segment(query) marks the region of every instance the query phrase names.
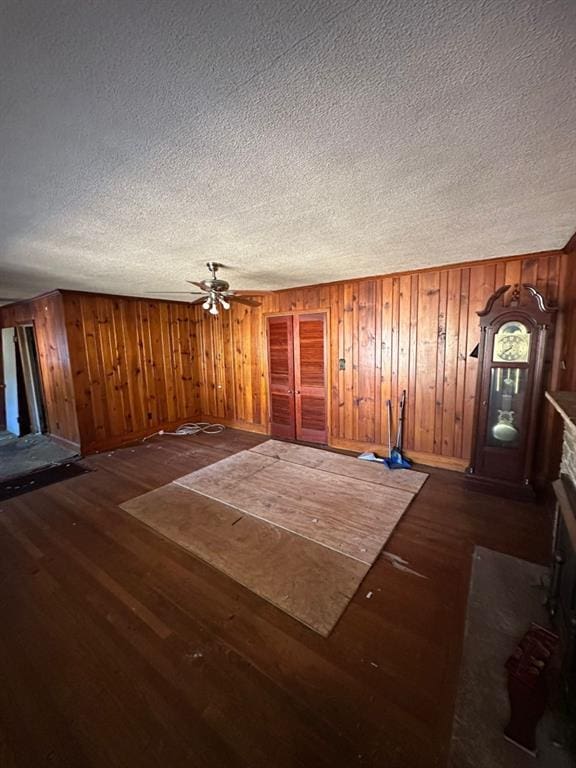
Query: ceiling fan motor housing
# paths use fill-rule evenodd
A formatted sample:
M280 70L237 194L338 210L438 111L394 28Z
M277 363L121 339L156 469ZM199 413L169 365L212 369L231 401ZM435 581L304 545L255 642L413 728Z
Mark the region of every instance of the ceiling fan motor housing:
M201 281L204 290L209 291L221 292L229 290L229 283L223 280L215 278L216 279L205 280Z

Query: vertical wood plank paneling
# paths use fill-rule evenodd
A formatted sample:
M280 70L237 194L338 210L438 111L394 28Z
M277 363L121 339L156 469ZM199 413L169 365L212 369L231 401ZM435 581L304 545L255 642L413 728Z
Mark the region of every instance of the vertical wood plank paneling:
M358 416L357 439L361 441L371 442L375 441L375 432L376 400L375 396L376 356L375 342L376 338L376 281L362 281L358 287L358 330L357 335L358 347L355 359L358 374L356 390L357 411Z
M493 264L474 266L470 271L470 293L468 311L469 342L465 351L466 359L466 378L464 391L462 449L462 458L470 459L473 435L473 416L478 365L478 359L469 356L479 339L479 319L477 313L479 309L483 309L488 299L496 287L495 282L496 272Z
M352 302L351 325L350 329L351 345L352 376L351 385L351 397L353 405L352 412L352 434L354 440L360 440L360 405L361 401L360 390L360 334L359 311L359 282L352 283Z
M98 328L95 315L94 306L90 305L81 297L80 302L82 312L81 318L84 335L84 346L87 362L88 386L91 393L92 429L82 434L82 440L90 444L96 443L110 433L110 428L103 384L104 376L102 359L99 350ZM77 408L81 408L84 401L76 381L76 388ZM82 347L74 347L73 360L77 361Z
M518 283L522 282L522 259L514 259L505 262L505 275L504 284L514 285ZM509 294L505 298L508 302L510 297Z
M373 311L374 345L374 353L375 357L374 364L374 379L373 383L374 389L374 433L372 442L382 443L382 403L381 399L382 391L381 383L382 379L382 333L381 310L383 302L382 295L382 279L375 281L375 303Z
M380 434L378 442L387 444L388 438L388 426L387 401L392 399L392 382L397 370L395 359L396 350L394 341L396 321L394 314L394 289L395 281L391 278L381 279L381 294L380 315L377 319L380 329L379 333L380 343L381 370L380 385Z
M448 271L441 271L439 277L440 277L438 310L437 337L436 381L435 396L435 408L433 453L442 454L443 446L443 412L446 357L446 335L448 291Z
M252 352L250 360L250 368L252 383L252 422L259 424L263 423L262 405L263 395L265 392L265 378L266 374L265 361L265 356L263 361L260 353L265 343L265 336L263 326L263 318L261 313L250 312L248 316L251 327L251 346Z
M340 410L343 405L340 399L340 394L342 390L343 373L340 369L339 361L343 356L343 343L341 330L342 326L342 310L341 289L340 285L329 286L328 302L331 309L328 342L329 346L328 353L331 370L331 389L330 396L331 404L330 430L331 437L337 439L341 437Z
M343 333L344 337L344 349L343 358L345 362L343 401L343 417L344 435L349 439L355 439L355 425L358 421L355 417L354 390L355 381L353 331L354 321L354 307L356 299L354 292L354 283L344 283Z
M454 457L466 459L466 454L464 446L464 417L465 399L468 368L470 360L470 353L479 341L479 335L476 322L470 330L469 325L469 316L471 273L470 269L461 269L460 303L457 362L458 360L454 421Z
M442 438L441 453L445 456L459 456L455 446L455 423L457 398L458 376L460 368L458 355L459 349L461 288L462 282L462 270L451 270L444 273L447 277L444 358L444 367L442 397Z
M576 391L576 254L574 252L561 255L562 293L563 304L562 309L562 319L564 331L559 351L559 357L563 364L558 366L557 387L564 390Z
M64 292L71 360L73 364L76 409L82 426L81 442L83 450L88 452L120 444L149 434L159 429L196 419L200 413L198 393L196 313L192 305Z
M224 381L220 383L224 391L223 396L224 400L223 407L224 418L233 420L235 411L235 380L233 362L233 326L231 312L226 312L222 318L222 349L224 372L223 370Z
M430 453L434 452L438 344L440 276L438 272L428 272L419 276L417 292L417 307L415 313L416 321L410 332L417 334L414 365L411 369L410 390L414 403L410 411L414 413L414 420L411 425L412 444L415 450Z
M539 261L538 286L543 295L551 302L557 303L559 300L560 287L561 255L551 255L547 260L541 259ZM541 278L545 271L547 272L546 280ZM540 265L542 265L542 271L540 271Z
M391 376L389 398L393 404L396 402L399 388L401 357L401 321L400 308L402 304L401 283L400 278L393 278L392 283L392 294L391 319L392 323L391 336L392 349ZM392 433L394 431L393 424L391 426Z
M406 389L407 397L405 412L405 431L406 437L405 446L414 449L416 445L420 426L416 421L417 388L421 383L418 379L417 374L419 335L419 320L418 316L419 300L419 287L421 275L413 274L411 278L410 319L408 343L409 349L409 365L406 383L401 389ZM400 392L397 399L400 399Z
M413 281L411 274L400 278L399 282L398 305L398 373L396 387L392 397L393 405L393 443L397 424L397 405L403 389L409 390L411 352L412 342L414 338L411 327L413 301L412 289L413 283L417 284L417 280ZM410 426L410 412L407 408L406 447L413 447L413 441L410 436L409 430Z

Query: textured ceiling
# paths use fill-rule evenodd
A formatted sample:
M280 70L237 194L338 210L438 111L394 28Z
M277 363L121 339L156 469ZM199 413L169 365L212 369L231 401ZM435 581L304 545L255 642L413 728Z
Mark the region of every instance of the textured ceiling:
M278 288L564 246L576 227L576 2L572 0L394 0L121 0L0 0L0 275L0 297L21 297L62 286L128 294L185 289L184 279L204 277L207 258L229 266L223 276L236 288Z

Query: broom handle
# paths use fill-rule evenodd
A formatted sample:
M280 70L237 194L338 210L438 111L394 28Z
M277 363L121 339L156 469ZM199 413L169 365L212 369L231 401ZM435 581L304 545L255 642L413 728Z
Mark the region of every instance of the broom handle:
M401 453L403 446L403 430L404 410L405 404L406 390L403 390L399 408L399 420L398 429L397 446Z
M387 402L388 426L388 457L390 458L392 454L391 433L392 409L392 404L390 399L388 399Z

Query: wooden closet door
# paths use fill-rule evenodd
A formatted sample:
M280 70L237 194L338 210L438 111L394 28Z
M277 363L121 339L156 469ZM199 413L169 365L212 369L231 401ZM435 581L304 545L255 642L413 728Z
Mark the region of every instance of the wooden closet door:
M325 341L326 315L318 312L313 314L294 315L294 366L296 421L296 438L301 441L327 443L327 415L326 346Z
M274 436L294 439L296 435L295 402L294 393L294 347L293 318L290 314L285 316L276 316L268 318L268 351L269 369L271 434Z

